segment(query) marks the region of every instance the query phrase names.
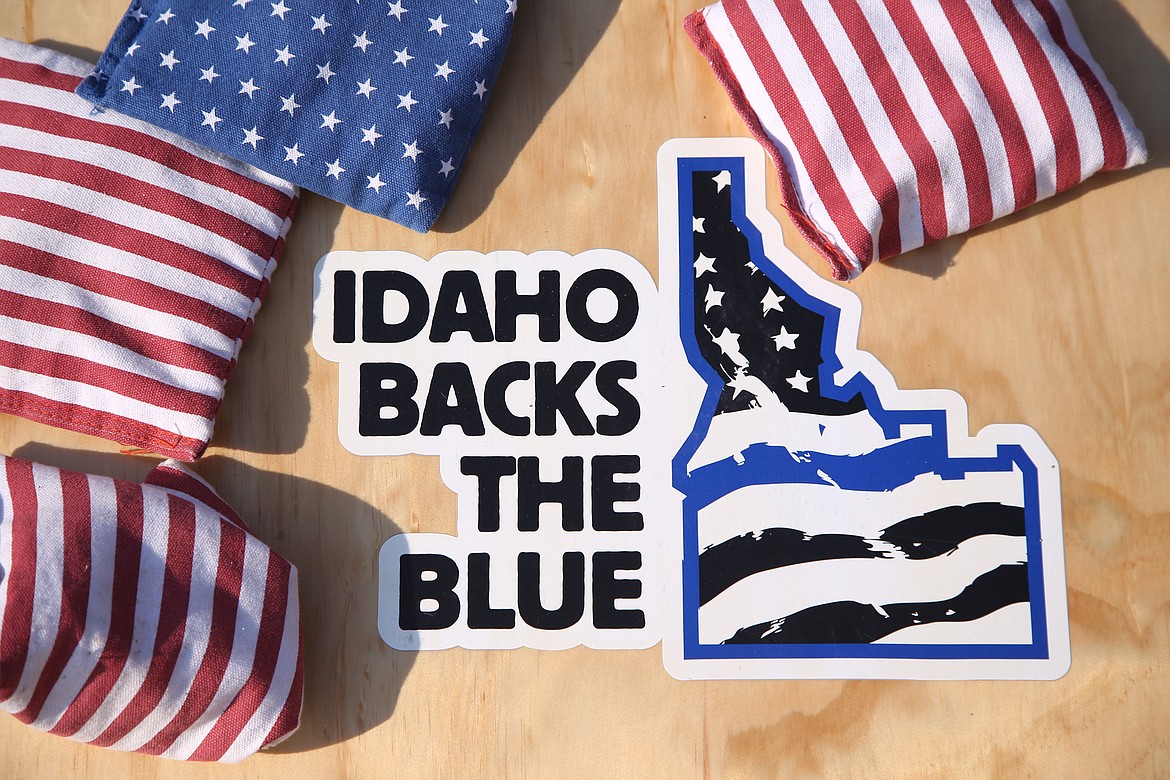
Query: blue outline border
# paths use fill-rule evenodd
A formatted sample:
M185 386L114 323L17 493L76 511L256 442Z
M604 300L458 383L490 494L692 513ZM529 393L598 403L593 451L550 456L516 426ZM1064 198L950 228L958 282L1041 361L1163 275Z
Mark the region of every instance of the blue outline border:
M677 162L680 338L689 363L708 385L695 426L672 461L672 483L683 495L682 617L684 659L803 658L998 659L1047 659L1049 655L1040 524L1038 471L1021 444L1001 444L992 458L952 458L947 451L947 409L885 410L871 380L859 371L842 387L830 380L842 366L835 349L842 310L808 292L765 255L761 230L746 217L744 157L678 157ZM824 484L817 471L830 466L839 485L846 489L887 490L905 484L922 473L937 473L944 479L958 479L969 471L1009 471L1019 467L1024 483L1025 527L1033 642L1029 644L813 644L711 645L698 642L698 510L742 486L783 482ZM892 445L866 457L868 465L881 458L883 466L850 475L849 457L814 454L809 462L797 463L784 448L765 445L749 446L744 465L735 465L729 459L702 467L688 475L685 467L709 429L724 382L702 358L694 334L693 231L689 229L693 215L692 172L728 169L731 173L732 220L747 239L753 262L797 302L825 317L822 343L821 391L825 396L845 400L861 393L873 418L892 439L904 424L930 424L933 434ZM924 463L945 463L948 469L923 469Z

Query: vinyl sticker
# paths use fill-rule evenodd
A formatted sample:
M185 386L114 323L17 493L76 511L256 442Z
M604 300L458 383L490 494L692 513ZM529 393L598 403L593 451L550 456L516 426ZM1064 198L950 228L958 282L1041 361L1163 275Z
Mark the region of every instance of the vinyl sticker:
M317 266L313 341L318 353L339 364L339 439L356 455L438 454L442 479L458 496L457 534L401 534L386 541L379 556L379 629L386 643L403 650L463 648L646 648L662 641L665 666L678 679L799 678L1047 679L1063 675L1069 656L1057 462L1034 431L1022 425L993 425L971 437L962 397L944 390L901 390L876 358L856 349L861 302L843 287L818 277L784 247L779 226L765 209L763 152L749 140L680 139L659 150L660 286L635 259L608 249L583 253L445 252L428 261L402 252L330 252Z
M815 275L784 246L778 225L765 208L762 151L752 141L674 140L660 149L660 276L668 351L663 406L668 421L694 421L686 431L673 430L672 485L683 495L677 521L683 541L678 616L664 642L665 663L679 678L1057 678L1068 669L1069 657L1057 462L1034 431L1021 425L993 425L970 438L964 401L955 393L938 390L902 391L874 357L856 349L861 306L854 294Z

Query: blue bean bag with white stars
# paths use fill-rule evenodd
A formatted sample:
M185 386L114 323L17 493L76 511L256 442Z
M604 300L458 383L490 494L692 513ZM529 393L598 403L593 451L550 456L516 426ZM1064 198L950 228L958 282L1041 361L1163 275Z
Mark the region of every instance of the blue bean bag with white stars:
M517 0L484 0L455 4L433 0L372 1L336 0L133 0L94 72L76 89L78 94L96 104L149 122L335 200L425 233L448 199L479 126L510 37Z

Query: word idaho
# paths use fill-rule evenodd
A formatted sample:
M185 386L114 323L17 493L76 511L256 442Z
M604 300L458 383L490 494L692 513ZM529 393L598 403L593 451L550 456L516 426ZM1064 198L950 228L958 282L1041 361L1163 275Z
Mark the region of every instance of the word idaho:
M360 455L438 454L442 479L458 496L458 535L404 534L388 539L380 554L379 630L388 645L401 649L538 647L550 650L582 645L600 648L649 647L662 637L662 544L661 492L668 484L653 401L660 391L657 293L649 273L632 258L612 250L595 250L580 255L448 252L427 261L402 252L333 252L317 265L313 341L318 353L340 364L339 438L347 449Z

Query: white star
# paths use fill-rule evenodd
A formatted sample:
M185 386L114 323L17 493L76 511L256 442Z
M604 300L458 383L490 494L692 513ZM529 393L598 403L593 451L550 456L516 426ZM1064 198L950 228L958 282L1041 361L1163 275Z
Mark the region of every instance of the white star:
M441 64L435 64L436 72L435 77L443 77L445 81L450 79L447 78L456 71L449 67L449 60Z
M408 199L408 204L416 208L416 211L420 210L421 204L429 199L421 195L421 190L416 190L416 191L407 195Z
M485 81L475 81L475 89L472 93L476 96L482 101L485 94L486 94L487 90L485 83Z
M284 0L279 0L279 3L270 3L272 10L270 16L279 16L283 22L284 19L284 15L291 9L284 4Z
M700 252L695 262L695 276L697 278L708 272L715 274L717 272L714 267L714 262L715 258L706 256Z
M774 310L779 312L783 312L783 308L779 305L786 297L779 295L771 288L769 288L761 301L763 311L761 316L765 316L769 311Z
M705 233L704 224L705 218L693 217L692 222L692 227L694 232Z
M206 80L209 84L213 82L215 78L221 76L215 70L214 65L206 69L200 69L201 75L199 80Z
M754 275L759 269L758 268L753 261L748 261L744 266L749 269L750 274ZM738 232L738 226L737 229Z
M295 167L298 163L300 157L304 156L304 154L300 152L298 148L299 144L294 143L293 147L284 147L286 154L284 161L291 161Z
M139 43L135 43L127 48L126 52L127 56L133 57L135 53L141 46Z
M754 396L756 395L752 388L758 384L742 368L738 368L728 386L733 387L733 399L738 396L741 391L746 392Z
M288 98L281 97L282 105L280 111L284 112L287 111L292 118L293 118L295 110L302 106L295 101L295 94L291 94Z
M324 36L326 28L330 27L333 25L327 21L323 13L320 17L311 17L313 21L313 24L311 28L312 31L320 31Z
M717 192L721 191L725 186L729 186L731 182L731 175L729 171L721 171L713 177L713 181L717 184Z
M772 337L777 351L784 348L796 350L795 342L800 334L789 333L783 325L780 333Z
M407 47L404 47L401 51L395 50L395 55L394 64L402 64L405 68L410 60L414 58L414 57L408 54Z
M253 0L236 0L233 3L233 7L237 6L241 8L246 10L247 4Z
M217 124L224 120L217 116L215 108L214 106L210 111L201 111L203 119L201 126L210 126L214 133L217 128Z
M246 54L250 54L250 49L255 43L250 39L250 35L246 32L244 36L236 36L237 44L235 50L243 50Z
M376 125L372 125L370 128L362 130L363 136L361 143L369 142L373 148L376 144L376 140L383 136L376 131Z
M404 95L398 95L399 101L397 108L406 108L409 114L413 105L417 104L419 101L413 99L411 90Z
M210 37L210 33L216 31L216 28L212 27L209 22L209 18L201 22L197 22L197 30L195 34L196 36L202 35L208 41Z
M335 180L339 180L340 174L345 172L346 169L340 166L340 161L338 157L333 163L327 163L327 176L332 176Z
M454 171L453 158L448 158L447 160L443 161L438 172L446 178Z
M157 21L169 25L169 21L176 16L169 7L165 12L159 15Z
M138 7L134 7L129 10L129 14L137 21L142 21L148 18L146 14Z
M451 109L441 112L438 124L443 126L449 129L451 124L453 121L453 114Z
M365 82L358 82L358 90L357 94L365 95L369 99L371 93L377 90L377 87L373 86L369 78L367 78Z
M380 194L380 188L386 184L386 183L380 180L380 173L376 173L373 177L365 176L368 180L367 189L374 189L376 193Z
M182 101L176 98L176 92L172 92L169 94L163 96L163 100L159 108L168 108L173 115L175 106L182 103Z
M468 46L475 45L482 49L484 44L490 40L483 33L483 27L478 32L472 33L468 33L472 36Z
M296 56L289 51L289 46L287 45L282 49L275 49L277 56L273 63L280 62L287 67L290 61Z
M507 5L505 13L514 16L517 10L517 0L506 0Z
M317 79L324 79L328 85L330 77L337 74L331 69L331 63L327 62L322 66L316 66L318 70Z
M811 380L811 377L805 376L798 370L794 376L786 379L787 383L794 389L807 393L808 391L808 384Z
M257 85L254 84L254 79L251 78L247 81L240 81L241 87L238 94L246 94L251 100L254 92L260 89Z
M335 126L343 121L335 117L335 111L331 111L328 115L322 114L322 123L319 129L328 127L332 132Z
M723 354L728 355L738 365L746 365L747 361L740 353L739 348L739 335L724 327L722 334L717 337L712 336L712 340L719 347Z
M264 139L264 137L258 134L258 128L254 126L251 130L245 130L245 139L241 142L241 146L247 144L252 146L253 150L257 148L257 142Z
M374 42L367 37L367 32L363 31L362 35L354 35L355 41L352 48L360 48L364 54L367 48Z
M444 28L451 26L444 23L441 14L436 18L428 18L430 25L428 32L435 32L440 36L442 35Z
M404 149L403 158L409 158L413 161L417 161L417 157L422 153L417 146L417 139L408 144L403 142Z
M390 9L388 15L392 16L401 21L401 16L409 10L403 7L401 0L397 0L396 2L389 2L388 4Z
M132 79L122 81L122 86L120 91L129 92L133 97L135 90L142 88L136 81L135 77L130 78Z
M705 311L708 311L715 306L719 306L722 307L722 300L725 294L724 292L716 291L713 286L708 286L708 289L704 299L705 307Z
M175 64L179 64L181 61L174 56L174 49L165 54L160 54L161 60L159 68L166 67L169 71L173 71Z

